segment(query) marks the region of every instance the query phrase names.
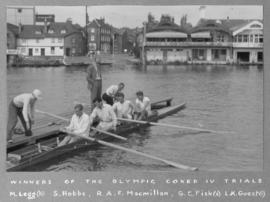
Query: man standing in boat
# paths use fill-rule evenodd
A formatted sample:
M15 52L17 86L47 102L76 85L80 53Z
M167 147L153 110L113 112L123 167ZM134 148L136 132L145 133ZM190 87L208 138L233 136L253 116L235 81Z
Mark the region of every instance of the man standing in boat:
M103 102L101 98L98 97L94 99L94 103L95 107L93 111L90 116L90 125L92 125L94 121L94 120L98 119L99 123L97 127L95 128L102 130L108 131L109 130L116 130L117 122L117 120L115 112L113 110L112 106L109 105Z
M32 134L31 128L34 123L34 108L36 101L41 99L42 92L40 90L36 89L31 93L26 93L18 95L12 99L9 105L8 112L7 133L7 140L9 143L13 143L12 142L13 131L16 126L18 118L18 116L20 120L25 131L25 136L31 136Z
M151 107L150 100L148 97L144 96L143 92L142 91L138 91L136 94L137 98L135 102L135 119L140 120L145 120L148 116L151 111Z
M124 83L120 82L122 83L120 83L117 85L111 85L102 96L102 99L108 104L112 106L114 103L115 95L119 92L121 92L124 88L125 87Z
M116 100L118 101L114 103L113 107L114 111L116 114L117 118L121 118L132 119L132 116L134 108L133 104L129 100L125 100L124 95L122 92L118 92L116 95Z
M92 112L94 108L93 99L97 97L101 97L102 87L102 78L101 76L100 65L96 63L98 63L100 62L100 58L99 57L95 57L95 62L92 58L88 67L87 72L87 76L88 88L90 91L90 96L91 110Z
M62 146L76 141L80 139L79 135L80 136L88 137L90 128L90 120L89 116L85 113L83 111L83 105L81 104L77 104L74 108L74 113L71 119L69 126L66 127L62 129L59 130L68 134L70 134L64 138L58 145L58 146Z

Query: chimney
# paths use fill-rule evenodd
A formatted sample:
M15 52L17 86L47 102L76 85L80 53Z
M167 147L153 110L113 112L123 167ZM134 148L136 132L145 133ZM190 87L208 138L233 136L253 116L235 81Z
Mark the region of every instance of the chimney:
M205 19L205 16L206 6L200 6L199 10L200 14L200 19Z

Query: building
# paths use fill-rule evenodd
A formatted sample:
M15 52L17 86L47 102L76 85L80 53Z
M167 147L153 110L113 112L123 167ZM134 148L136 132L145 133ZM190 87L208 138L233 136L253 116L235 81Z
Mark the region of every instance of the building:
M45 56L54 57L73 56L84 55L85 51L84 44L85 44L83 32L69 20L66 22L58 22L48 23L44 22L44 25L19 25L19 34L17 42L17 47L18 53L24 56Z
M233 56L232 58L235 63L262 63L263 61L263 24L261 20L236 20L238 19L233 20L227 19L228 20L223 20L222 23L228 27L229 27L232 33L233 41L232 45L233 49Z
M17 54L17 39L19 31L19 30L18 26L8 23L7 24L7 52L6 50L7 56L7 64L13 64Z
M188 33L178 25L174 23L174 19L171 17L166 15L162 15L159 24L148 31L148 32L144 33L143 47L142 49L144 53L142 55L142 59L146 61L146 63L164 63L179 62L183 62L187 61L190 54L188 49L183 48L183 42L188 42Z
M226 26L222 24L221 20L211 20L201 19L196 27L191 30L190 37L191 58L190 59L193 63L198 61L199 63L203 62L210 63L208 62L217 63L226 63L230 62L232 55L232 37L230 29Z
M106 23L104 18L100 18L102 19L96 19L91 22L88 23L87 26L88 50L91 51L95 51L93 52L99 51L102 53L112 53L113 47L113 38L112 40L113 33L112 26Z
M263 63L263 23L259 20L230 20L229 18L220 20L221 19L200 19L196 26L188 29L185 27L175 24L173 18L169 16L162 16L159 24L149 29L146 22L144 25L144 31L142 34L142 42L140 43L141 59L143 63L158 64L181 63L216 64L247 63Z

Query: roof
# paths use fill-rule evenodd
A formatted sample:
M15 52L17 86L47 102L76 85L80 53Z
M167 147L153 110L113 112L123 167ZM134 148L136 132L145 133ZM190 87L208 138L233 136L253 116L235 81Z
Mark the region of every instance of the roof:
M180 32L187 33L187 30L186 30L178 25L174 23L170 22L160 22L160 23L149 30L148 32L164 31L168 30L167 31L169 30L170 31L175 31Z
M70 22L55 22L48 25L47 26L47 33L44 32L44 25L23 25L22 27L22 31L19 35L19 38L30 39L34 38L35 39L43 38L48 37L65 37L65 36L75 32L80 32L80 30L76 24L75 26ZM53 33L49 33L49 30L53 30ZM65 33L64 33L60 31L65 30ZM39 34L37 33L38 31L39 33Z
M17 35L19 33L19 29L18 26L14 25L10 23L7 23L7 30L11 31L12 32Z
M228 33L231 33L230 29L228 28L230 27L225 26L220 20L208 19L202 19L198 22L197 26L192 29L191 32L192 33L206 31L216 30L221 31Z
M161 31L157 32L150 32L146 34L146 37L151 38L186 38L187 36L187 34L182 32L165 31L164 31Z

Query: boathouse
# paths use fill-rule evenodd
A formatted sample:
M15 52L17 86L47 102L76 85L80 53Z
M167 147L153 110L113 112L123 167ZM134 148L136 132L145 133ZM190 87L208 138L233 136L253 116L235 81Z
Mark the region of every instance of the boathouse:
M218 20L211 20L201 19L198 24L198 25L193 28L190 35L191 41L190 46L192 54L191 55L191 63L216 63L223 64L227 63L231 61L232 53L232 40L231 31Z
M183 48L183 43L187 41L188 37L187 31L182 28L178 25L174 23L174 19L171 17L164 14L161 18L160 23L145 33L144 52L143 57L144 55L146 63L155 64L159 64L179 62L186 62L189 54L187 50Z
M224 20L222 23L231 28L233 39L233 61L236 63L262 63L263 61L263 24L261 20Z

